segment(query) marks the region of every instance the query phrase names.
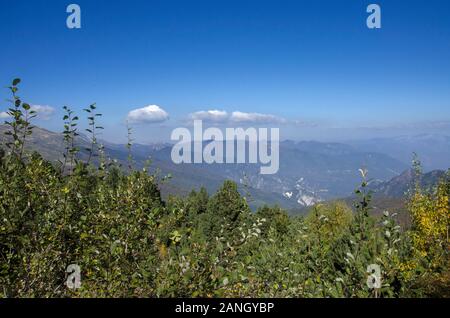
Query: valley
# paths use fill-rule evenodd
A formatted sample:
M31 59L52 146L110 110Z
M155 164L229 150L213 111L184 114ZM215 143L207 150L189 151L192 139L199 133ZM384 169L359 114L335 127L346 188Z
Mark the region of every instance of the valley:
M225 180L232 180L239 184L241 193L246 196L249 203L253 208L266 204L279 206L286 209L292 214L304 214L307 209L317 203L343 198L352 197L354 189L360 182L361 178L358 169L362 167L369 171L369 183L378 198L394 199L402 197L411 184L411 172L403 150L398 147L397 156L390 147L386 153L366 151L363 142L352 144L286 140L280 143L280 169L276 175L260 175L260 164L209 164L205 163L193 164L182 163L177 165L171 161L172 143L163 143L147 145L138 144L132 145L132 154L136 168L141 168L150 160L150 170L157 173L160 177L172 176L166 181L160 184L163 197L174 195L186 195L193 189L204 187L211 193L215 192ZM63 145L63 138L61 134L36 127L29 143L29 150L37 151L53 162L62 161ZM107 157L126 168L128 152L125 145L103 142ZM81 134L76 141L80 149L79 157L84 158L88 155L83 149L88 148L89 140ZM424 176L426 184L432 185L444 171L435 171ZM0 135L4 138L5 126L0 126ZM444 157L450 162L450 157L443 148ZM418 148L422 145L423 136L419 136ZM407 150L415 149L410 141ZM439 136L440 141L450 140ZM419 149L423 153L428 149ZM425 159L430 157L424 154ZM367 142L372 146L372 141Z

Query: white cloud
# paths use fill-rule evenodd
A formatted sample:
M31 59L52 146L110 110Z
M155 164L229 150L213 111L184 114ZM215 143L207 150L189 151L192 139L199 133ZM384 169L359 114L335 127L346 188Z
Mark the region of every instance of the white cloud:
M136 123L134 124L143 123L141 124L150 123L158 123L166 121L169 119L169 114L164 110L160 107L156 105L148 105L148 106L130 111L127 116L127 120L131 123Z
M53 107L45 105L32 105L30 109L30 110L35 111L38 119L45 120L49 120L55 111L55 110Z
M29 109L35 112L36 112L36 118L38 119L45 120L49 120L53 114L54 114L55 110L53 107L45 105L32 105ZM5 112L0 112L0 119L4 119L12 117Z
M236 124L286 124L291 122L283 118L275 116L276 115L257 113L248 113L239 111L235 111L230 114L225 111L219 110L204 110L189 114L188 121L191 122L194 120L201 120L205 122L213 123Z
M236 123L255 123L260 124L277 123L279 124L288 122L283 118L281 118L274 115L269 114L253 113L247 113L238 111L234 111L231 115L230 117L230 121Z
M215 122L215 123L227 121L229 116L227 112L226 111L214 110L208 110L206 111L200 111L193 113L190 114L189 117L190 120L202 120L206 122Z

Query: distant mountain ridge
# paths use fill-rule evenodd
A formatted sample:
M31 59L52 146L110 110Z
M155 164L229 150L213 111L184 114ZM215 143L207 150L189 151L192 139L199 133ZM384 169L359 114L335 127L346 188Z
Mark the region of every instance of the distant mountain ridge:
M355 141L350 141L347 143L361 151L371 151L384 153L407 164L411 162L413 153L416 153L419 157L423 165L425 171L440 170L447 170L450 166L450 136L434 134L420 134L413 136L401 136L389 138L376 138L367 140Z
M293 210L307 207L319 202L348 197L360 182L359 168L364 167L369 169L370 187L378 197L400 198L413 186L413 174L407 164L382 153L364 151L368 146L360 146L364 143L360 141L353 145L338 143L327 143L312 141L297 141L287 140L280 142L280 171L274 175L259 175L259 164L174 164L171 159L172 144L164 143L148 145L136 144L132 145L132 152L137 168L141 168L147 160L151 159L151 169L158 170L164 175L170 174L174 177L167 183L162 185L163 194L188 194L191 189L205 186L212 194L226 178L241 184L242 191L248 191L254 206L265 204L278 204L285 208ZM63 160L64 147L62 134L37 127L27 141L27 148L38 152L51 161ZM125 145L103 142L107 156L115 159L125 167L128 154ZM450 139L444 136L437 137L421 135L413 137L397 137L391 143L405 142L410 148L411 140L419 140L419 145L445 143ZM434 170L423 174L420 181L423 187L430 187L446 174L443 170ZM80 149L79 158L84 159L88 157L85 148L90 146L88 138L82 135L77 140L77 144ZM0 124L0 140L5 141L6 126ZM442 148L444 158L447 150ZM370 140L366 143L371 144L375 140ZM399 154L404 151L398 148ZM450 164L448 160L447 169Z
M376 196L381 196L391 198L399 198L403 197L410 191L414 190L416 179L414 171L412 169L408 169L398 176L395 177L388 181L382 182L372 182L369 186ZM423 189L429 189L437 185L441 179L445 177L446 172L442 170L434 170L427 173L422 174L418 180L417 180Z
M172 144L161 144L149 145L133 144L132 149L133 157L137 168L141 168L146 160L151 159L151 169L158 170L164 175L171 174L173 178L161 186L164 194L187 194L191 189L205 186L210 193L216 190L228 178L240 184L242 191L247 191L254 206L265 204L277 204L288 209L297 209L313 205L318 202L349 196L360 182L359 168L364 167L369 170L370 177L380 182L391 179L409 167L405 164L385 154L361 150L351 145L336 143L326 143L311 141L298 141L280 141L280 171L274 175L260 175L258 164L174 164L171 159ZM29 149L38 151L46 158L53 161L61 160L64 147L62 135L36 127L33 134L27 144ZM125 166L128 154L125 146L104 141L105 151L108 157L113 158ZM86 157L87 153L84 148L89 147L89 140L83 136L77 140L80 151L80 158ZM0 135L4 136L5 126L0 126Z

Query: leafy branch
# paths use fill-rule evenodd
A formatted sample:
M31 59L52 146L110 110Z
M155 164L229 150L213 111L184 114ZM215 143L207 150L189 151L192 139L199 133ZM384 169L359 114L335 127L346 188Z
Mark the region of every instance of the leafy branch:
M26 137L32 134L33 125L32 127L30 120L36 117L36 113L29 104L23 102L17 94L18 90L18 85L21 81L18 77L12 81L12 85L9 88L12 95L12 100L9 100L12 104L7 113L12 119L12 121L5 121L5 123L10 129L5 134L11 137L13 141L8 141L5 145L10 149L12 154L16 156L21 160L23 156Z
M92 159L92 158L96 156L95 151L96 146L98 152L97 139L97 130L101 130L105 129L101 126L98 126L96 120L97 117L101 117L103 115L101 114L96 112L96 105L95 103L88 106L90 107L83 110L87 113L88 113L88 124L89 128L85 129L89 134L90 136L91 143L90 148L86 148L86 151L88 151L88 157L87 164L89 165Z
M73 115L74 113L69 107L65 106L63 108L65 112L63 119L64 121L64 125L63 138L65 146L65 150L63 155L64 157L64 162L62 166L62 174L64 174L67 164L70 163L71 168L77 162L76 157L77 152L78 153L79 149L75 145L75 139L79 135L77 131L78 117Z

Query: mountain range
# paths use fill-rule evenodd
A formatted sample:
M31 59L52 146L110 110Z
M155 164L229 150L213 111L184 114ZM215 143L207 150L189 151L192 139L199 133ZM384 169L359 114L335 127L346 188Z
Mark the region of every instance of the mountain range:
M450 136L435 134L419 134L421 135L409 136L401 136L389 138L379 138L345 142L361 151L372 151L386 154L398 160L410 165L413 153L416 153L419 157L425 171L438 170L447 170L450 166Z
M394 156L394 145L401 142L399 138L392 141L384 140L379 144L390 144L391 148L387 147L385 151L375 140L369 140L366 144L361 141L350 143L328 143L312 141L296 141L288 140L280 142L280 169L276 175L260 175L258 164L174 164L171 159L172 144L166 143L146 145L136 144L132 145L132 153L136 168L142 168L147 160L151 161L150 169L162 176L171 175L168 181L161 185L163 195L178 194L185 195L193 189L203 186L211 193L217 190L225 179L229 179L238 183L243 193L254 207L264 204L277 204L295 213L319 202L352 196L353 190L361 183L360 168L366 168L369 172L371 187L382 196L391 197L398 197L406 191L409 185L411 174L406 154L409 150L414 149L412 141L408 142L405 150L398 146L397 152ZM64 147L62 134L36 127L27 143L29 150L36 150L48 159L54 161L61 160ZM116 160L126 168L128 153L125 145L103 142L106 155ZM79 158L87 157L86 149L91 145L87 137L79 136L76 143L80 149ZM434 180L444 172L432 172L429 179ZM444 166L445 159L426 161ZM424 147L423 136L418 136L418 144ZM0 126L0 135L4 138L5 126ZM449 142L450 138L440 138L438 142ZM443 153L443 158L447 157L448 147ZM436 155L436 150L432 150L431 154ZM434 157L426 155L424 159Z

